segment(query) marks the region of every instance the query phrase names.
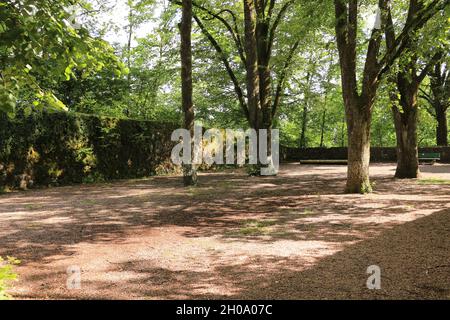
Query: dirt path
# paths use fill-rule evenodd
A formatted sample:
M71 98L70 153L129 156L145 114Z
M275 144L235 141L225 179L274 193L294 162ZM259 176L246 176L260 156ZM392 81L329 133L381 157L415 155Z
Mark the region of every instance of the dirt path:
M450 185L439 185L431 180L426 184L392 179L395 165L373 165L371 170L376 192L368 196L342 194L345 182L345 166L313 166L291 164L283 166L278 177L247 177L242 171L202 174L200 187L184 190L178 177L162 177L97 185L73 186L0 195L0 256L12 255L22 260L21 266L17 268L20 278L11 293L19 298L175 299L180 298L282 298L286 299L319 298L361 298L365 299L424 298L450 299ZM422 167L426 179L450 179L450 164ZM377 264L381 269L381 290L368 290L366 268ZM81 289L66 289L68 266L81 267Z

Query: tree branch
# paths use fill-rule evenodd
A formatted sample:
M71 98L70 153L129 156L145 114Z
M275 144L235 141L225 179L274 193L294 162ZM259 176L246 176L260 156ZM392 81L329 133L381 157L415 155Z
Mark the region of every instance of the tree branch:
M272 18L273 12L275 6L276 0L270 0L268 12L267 16L269 20Z
M343 90L344 100L353 99L357 99L358 95L357 89L356 72L356 34L353 34L353 38L350 38L349 33L349 12L346 0L334 0L335 10L335 23L337 46L338 48L342 82ZM345 105L350 105L350 103L346 100Z
M244 53L242 40L239 33L236 15L232 10L228 9L224 9L216 13L215 13L207 8L200 5L193 1L193 6L203 11L215 19L219 20L226 28L230 33L235 44L242 62L245 66L246 62L246 58ZM234 29L220 14L225 12L229 13L232 17L234 25ZM181 5L181 2L177 0L168 0L171 2L176 4Z
M362 91L361 96L368 101L374 99L376 94L378 77L379 67L378 61L378 57L380 50L382 39L382 29L384 25L389 24L389 21L385 22L382 18L381 29L374 28L372 31L371 37L369 41L365 63L363 74L362 87ZM388 5L388 0L379 0L378 6L383 16L383 14L389 17L385 20L389 20L390 12L390 9ZM390 37L387 35L386 39ZM369 105L373 105L372 103Z
M410 34L415 31L416 31L422 27L433 17L435 13L445 8L450 2L450 0L433 0L430 4L420 10L416 13L414 18L411 19L409 23L406 24L399 36L395 39L390 50L388 50L379 63L380 67L380 71L378 74L379 78L389 71L394 62L402 52L406 49L408 41L410 40Z
M274 102L272 108L272 116L274 117L277 111L280 102L285 80L287 75L287 72L292 62L295 53L300 43L300 42L298 39L290 50L285 62L284 66L281 72L279 80L277 85L275 97Z
M419 83L423 81L424 79L428 74L433 66L441 59L442 59L442 55L441 52L439 52L435 54L425 66L422 70L420 74L417 77L417 81L418 79Z
M211 34L206 28L199 18L194 14L193 17L199 27L215 49L218 54L220 59L224 65L227 72L233 83L236 95L237 95L240 105L247 119L249 119L249 114L247 106L244 97L243 92L240 86L239 82L232 69L223 50L219 44Z
M267 53L269 56L273 45L276 30L285 13L290 6L296 1L294 0L288 0L283 6L280 10L274 21L274 22L271 27L269 33L269 38L267 48ZM275 2L276 1L272 0L274 2L269 5L275 6ZM268 11L273 11L273 7ZM271 12L270 17L272 14Z
M426 91L421 88L419 88L419 92L420 90L423 96L421 96L431 103L432 104L433 103L431 98L430 94L426 92Z

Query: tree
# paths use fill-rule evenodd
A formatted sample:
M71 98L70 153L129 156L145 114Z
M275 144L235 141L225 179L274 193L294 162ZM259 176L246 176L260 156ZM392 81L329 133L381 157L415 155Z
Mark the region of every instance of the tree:
M300 43L300 39L295 40L289 49L280 73L274 96L272 96L272 88L271 65L272 51L278 27L286 12L290 9L294 2L293 0L289 0L283 3L277 15L274 15L274 9L277 1L251 0L244 0L244 19L245 31L244 35L245 51L245 55L242 59L246 64L247 100L247 109L249 122L251 127L257 129L270 129L273 124L273 120L278 110L286 79L288 69L292 62L293 57Z
M370 135L372 112L379 84L382 77L391 67L405 49L413 34L419 29L439 10L448 4L449 0L434 0L417 13L411 21L405 25L401 32L393 41L393 45L382 55L381 48L383 31L386 27L386 19L391 13L391 0L379 0L378 5L379 14L367 45L367 51L364 61L364 66L359 84L357 77L358 16L359 10L359 0L334 0L335 12L335 23L336 37L339 54L343 98L345 107L348 137L348 166L346 192L351 193L365 193L373 191L369 178L370 148ZM414 5L415 0L410 0L410 7Z
M275 93L272 97L272 86L271 65L272 51L278 27L286 12L293 4L293 0L285 1L276 15L275 8L277 0L266 1L260 0L243 0L244 16L244 35L241 34L238 25L238 14L230 9L224 9L217 13L199 4L194 3L195 7L202 13L222 23L230 34L241 62L245 66L246 76L247 102L244 96L244 91L236 75L236 71L230 63L223 47L208 29L198 14L193 15L197 24L216 50L230 77L243 112L251 127L255 129L271 129L273 122L273 118L277 111L286 78L287 72L295 52L299 44L298 40L292 44L285 59L284 65L280 73ZM228 21L223 17L224 13L230 15L232 22Z
M49 88L49 84L53 85L60 81L68 80L76 76L77 69L83 78L101 70L105 65L116 66L115 73L120 74L123 70L110 45L103 40L91 37L87 30L72 21L72 14L68 8L76 6L83 7L82 1L70 1L42 0L37 7L35 1L25 0L20 2L8 0L0 3L0 110L13 116L17 102L26 98L30 101L25 110L29 111L31 108L44 107L51 109L64 109L64 105Z
M450 106L450 70L448 62L444 62L440 61L430 68L428 75L430 79L430 91L421 90L422 94L421 96L430 104L431 108L427 108L427 111L437 120L436 133L436 144L439 146L448 146L448 135L447 112Z
M417 178L420 173L419 167L417 129L419 112L418 97L419 88L429 71L433 66L442 56L441 52L429 53L431 45L426 42L427 36L422 36L422 41L414 41L411 39L405 45L405 51L398 63L399 67L395 74L390 77L390 81L394 83L399 94L394 89L391 93L392 106L397 142L397 165L395 177L400 179L409 178ZM389 12L387 19L387 25L385 31L387 49L392 50L394 46L395 37L395 29L392 16ZM411 24L412 22L424 8L424 2L417 0L411 0L407 15L406 24ZM427 54L421 55L419 47L421 46L427 47ZM432 30L426 30L429 35ZM435 48L440 46L434 45Z
M224 8L216 12L201 3L193 2L196 11L193 16L197 24L216 51L233 84L234 90L243 113L250 127L257 130L272 128L274 118L278 111L290 65L299 44L298 37L292 37L296 40L283 42L288 48L277 74L277 83L273 86L273 73L272 58L273 48L277 38L277 32L281 22L295 1L289 0L282 2L278 11L276 9L277 0L266 1L262 0L242 0L243 5L244 27L243 35L239 26L241 12L237 12L232 8ZM240 61L237 65L226 53L230 50L223 43L209 28L204 21L212 19L222 24L231 38L231 42ZM242 65L245 71L245 91L238 73ZM172 2L179 4L181 2L173 0ZM238 2L232 2L235 8Z
M180 26L181 46L181 72L182 94L182 107L184 114L184 125L185 129L189 130L191 134L191 138L193 138L194 128L194 107L193 103L192 64L191 32L192 28L192 0L182 0L182 17ZM183 181L186 186L197 185L197 174L194 166L191 162L190 164L183 164Z
M338 122L335 119L336 114L341 114L343 110L342 101L337 91L339 74L338 69L337 49L335 46L333 25L324 19L320 19L321 25L308 32L308 37L303 37L290 68L290 81L286 83L286 87L284 91L279 114L283 144L294 145L301 148L330 145L334 145L334 139ZM297 127L296 137L288 142L285 138L294 133L290 130L293 124Z
M128 12L132 12L132 18L126 30L128 35L126 43L122 49L124 53L123 57L130 65L129 82L129 99L123 103L130 117L149 120L155 120L159 119L179 121L182 116L181 108L173 106L179 105L181 86L179 72L180 51L179 44L179 30L176 26L175 10L163 4L157 6L161 13L158 19L159 23L143 37L137 37L134 31L130 38L130 28L135 31L141 25L153 20L153 12L156 6L153 0L134 1L134 3ZM131 47L131 38L136 40ZM163 86L169 90L160 90Z

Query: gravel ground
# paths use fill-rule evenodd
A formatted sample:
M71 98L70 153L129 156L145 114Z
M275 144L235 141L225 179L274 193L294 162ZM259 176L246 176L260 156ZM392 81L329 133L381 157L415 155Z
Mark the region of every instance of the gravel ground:
M450 180L450 165L422 166L423 180L396 180L392 178L395 170L395 164L373 164L370 171L376 192L369 195L343 195L346 167L285 164L277 177L248 177L240 170L200 174L200 187L187 189L181 186L180 177L158 177L101 184L64 187L0 195L0 256L12 255L23 261L16 269L20 277L11 292L17 299L238 299L450 299L450 185L440 180ZM381 290L370 290L366 288L367 268L376 264L381 270ZM68 269L71 265L81 269L81 289L67 289Z

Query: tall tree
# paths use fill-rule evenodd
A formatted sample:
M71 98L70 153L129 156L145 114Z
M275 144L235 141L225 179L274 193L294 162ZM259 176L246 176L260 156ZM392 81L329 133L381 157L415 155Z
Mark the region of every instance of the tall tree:
M419 87L429 71L433 66L442 56L441 52L433 53L429 54L430 48L427 49L427 54L421 55L418 46L425 44L411 40L405 44L405 52L399 62L399 66L398 70L395 74L390 76L390 81L394 83L397 89L391 92L391 97L397 144L397 165L395 177L400 179L409 178L416 178L420 175L418 153L418 145L417 132L419 111L418 99ZM386 35L386 45L389 50L393 50L396 35L392 16L389 11L387 18L385 33ZM411 24L424 8L425 4L419 0L411 0L407 15L406 24Z
M448 135L447 112L450 106L450 68L448 62L439 62L434 65L429 72L428 75L430 79L430 91L421 90L422 94L421 96L430 104L431 108L427 108L428 112L437 120L436 133L436 144L439 146L448 146Z
M194 122L193 88L192 77L192 46L191 42L192 24L192 0L182 0L182 15L180 27L181 45L181 72L182 94L182 107L184 114L184 125L185 129L189 130L191 135L191 139L193 142ZM195 166L191 163L189 164L183 164L183 181L186 186L197 185L197 175Z
M242 0L244 9L244 35L240 34L238 23L238 14L230 9L224 9L216 13L204 6L193 3L195 7L202 13L222 23L230 34L241 61L245 68L246 74L246 88L254 91L247 93L247 101L245 101L244 92L233 67L220 43L207 28L199 15L193 15L202 31L209 40L219 55L232 81L242 109L251 127L256 129L271 128L280 103L288 71L295 53L299 45L299 39L295 40L288 49L279 72L276 86L272 86L272 67L271 62L273 48L279 26L287 12L294 4L295 0L288 0L283 2L277 12L276 8L277 0L266 1L262 0ZM223 14L227 14L231 17L231 21L224 18Z
M382 55L381 48L383 31L386 27L386 19L391 13L391 0L379 0L378 5L379 14L369 40L361 78L358 83L357 69L358 22L359 8L359 0L334 0L336 37L339 54L343 97L345 107L348 137L348 166L346 192L351 193L364 193L371 192L372 188L369 178L370 148L370 131L372 111L381 77L387 72L405 49L413 34L419 29L439 10L450 2L446 0L434 0L417 13L411 21L405 25L401 32L393 41L393 46ZM410 0L410 6L414 5L415 0Z
M298 37L293 37L297 40L283 43L289 47L277 71L277 83L273 86L273 65L271 64L273 48L277 38L277 31L284 17L295 2L294 0L286 0L282 2L277 0L242 0L244 21L244 30L239 26L242 12L235 11L237 2L232 2L233 7L216 10L208 8L208 5L198 2L192 2L195 9L194 18L198 25L217 53L230 78L243 113L251 128L258 130L271 128L283 94L285 84L294 55L299 45ZM221 40L204 21L213 20L225 27L226 33L230 38L235 51L240 61L236 63L227 53L231 50L224 46ZM245 71L245 85L242 84L239 74L242 66ZM180 5L180 1L171 1Z

